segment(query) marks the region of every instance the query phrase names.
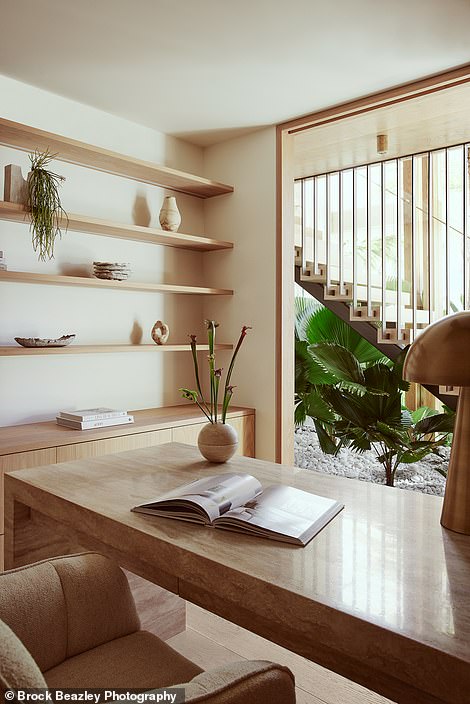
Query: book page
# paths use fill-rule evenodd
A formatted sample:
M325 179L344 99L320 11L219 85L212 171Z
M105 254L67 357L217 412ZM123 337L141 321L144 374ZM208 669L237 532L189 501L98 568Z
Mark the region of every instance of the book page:
M217 526L224 527L239 525L244 531L261 533L267 532L282 536L288 537L301 544L305 544L344 507L334 500L316 495L287 486L277 485L268 487L260 496L248 502L243 506L227 512L222 518L217 520Z
M255 498L262 490L261 484L252 475L244 474L227 473L209 477L192 482L149 502L140 505L137 509L146 509L162 515L173 515L177 517L184 517L185 510L191 511L191 505L201 509L211 522L233 508L244 504Z

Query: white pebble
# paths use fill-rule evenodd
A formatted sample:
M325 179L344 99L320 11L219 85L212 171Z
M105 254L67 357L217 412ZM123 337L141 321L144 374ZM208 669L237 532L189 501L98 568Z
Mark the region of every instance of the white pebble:
M367 451L361 454L355 452L347 448L341 450L337 456L328 455L323 453L319 445L317 436L311 422L295 431L295 466L329 474L384 484L385 480L385 474L373 451ZM439 448L440 456L431 454L416 463L400 465L395 476L395 487L413 490L440 496L444 496L445 484L445 478L436 471L435 467L447 469L450 452L450 448Z

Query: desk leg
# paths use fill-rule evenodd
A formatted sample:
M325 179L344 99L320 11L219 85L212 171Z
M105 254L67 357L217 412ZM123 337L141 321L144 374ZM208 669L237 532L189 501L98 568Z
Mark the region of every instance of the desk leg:
M5 491L4 516L5 523L4 546L4 569L8 570L26 563L17 562L16 552L17 548L17 540L23 527L29 524L31 515L29 507L17 501L9 494Z
M6 491L5 500L5 569L10 569L59 555L65 555L95 549L95 546L90 544L71 529L43 515L12 497ZM125 569L137 608L143 629L151 632L165 640L184 631L186 627L186 602L176 595ZM105 554L105 549L99 549Z

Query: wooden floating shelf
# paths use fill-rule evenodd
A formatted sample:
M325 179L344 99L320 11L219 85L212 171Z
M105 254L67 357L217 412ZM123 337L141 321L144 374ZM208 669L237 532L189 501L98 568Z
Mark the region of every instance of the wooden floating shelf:
M140 345L120 344L86 345L71 345L64 347L47 347L29 348L18 346L0 346L0 356L26 356L49 355L61 355L66 354L70 355L81 354L110 353L147 352L190 352L191 350L189 343L185 344L173 345L139 344ZM220 351L225 350L231 350L234 346L231 344L220 343L215 345L215 349ZM208 351L208 345L202 344L197 346L197 352Z
M180 248L189 250L206 251L229 249L233 248L233 243L200 236L182 233L174 233L155 228L144 227L136 225L128 225L81 215L71 214L68 218L68 230L73 231L117 238ZM0 219L15 222L30 223L30 215L25 206L15 203L0 201ZM64 218L60 218L60 227L65 229L67 222Z
M233 192L233 187L191 174L135 158L32 127L16 122L0 118L0 144L31 152L35 150L43 151L48 150L59 160L147 183L202 198L206 198Z
M0 271L0 282L25 283L45 285L76 286L95 288L106 290L141 291L159 293L166 293L200 295L233 295L233 290L217 288L172 284L140 283L127 280L123 281L107 280L90 277L67 276L15 271Z

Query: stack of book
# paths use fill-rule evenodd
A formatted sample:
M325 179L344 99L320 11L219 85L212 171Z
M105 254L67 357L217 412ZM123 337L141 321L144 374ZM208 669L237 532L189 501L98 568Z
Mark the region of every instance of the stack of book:
M135 418L126 411L100 407L96 408L70 411L61 411L56 418L57 424L73 429L82 430L133 423Z
M4 258L4 253L1 249L0 251L0 270L7 270L7 266L5 256Z

